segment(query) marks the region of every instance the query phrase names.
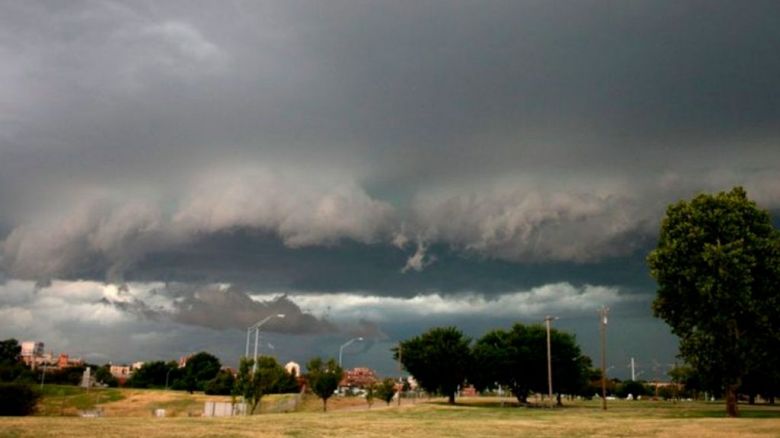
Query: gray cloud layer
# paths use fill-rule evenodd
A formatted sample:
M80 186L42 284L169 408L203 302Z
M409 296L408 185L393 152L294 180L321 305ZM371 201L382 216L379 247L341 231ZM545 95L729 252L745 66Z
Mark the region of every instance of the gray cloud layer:
M779 208L780 113L778 5L773 1L738 5L728 2L490 2L261 2L181 3L84 1L63 7L45 3L5 3L0 14L0 264L10 277L47 281L52 278L92 278L123 282L129 275L165 281L196 277L202 266L179 264L166 274L149 268L154 257L192 259L199 243L247 232L273 236L305 258L308 251L356 242L373 251L376 245L398 248L402 259L392 269L413 276L443 261L429 250L439 245L461 254L516 263L593 263L634 254L652 241L664 204L700 190L717 190L741 183L766 207ZM267 275L292 285L300 278L289 269ZM223 268L223 277L234 277L238 265ZM248 259L263 248L243 248ZM220 272L211 271L209 281L220 282Z

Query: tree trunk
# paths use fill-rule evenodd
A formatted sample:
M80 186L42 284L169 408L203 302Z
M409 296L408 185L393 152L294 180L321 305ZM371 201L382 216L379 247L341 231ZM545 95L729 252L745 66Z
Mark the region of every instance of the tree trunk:
M563 406L562 401L561 395L559 392L556 396L557 400L557 406Z
M738 417L739 413L737 403L737 391L738 385L734 384L730 384L726 386L726 409L728 417Z
M749 402L748 400L749 405L755 405L756 395L754 394L749 394Z
M327 398L323 398L323 412L327 412Z
M451 404L455 404L455 394L456 393L452 392L449 394L448 403Z

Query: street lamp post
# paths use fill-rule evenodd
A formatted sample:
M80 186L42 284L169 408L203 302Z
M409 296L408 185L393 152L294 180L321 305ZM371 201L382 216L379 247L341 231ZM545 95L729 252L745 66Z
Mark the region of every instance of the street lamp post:
M280 318L284 318L286 314L278 314L274 315L270 315L253 325L247 328L246 356L248 356L249 344L249 339L252 328L255 330L255 336L252 375L256 372L257 366L258 347L259 335L259 330L261 326L267 322L272 318L276 317Z
M606 331L607 319L609 308L604 305L600 310L599 314L600 318L600 330L601 352L601 358L602 380L601 384L602 388L602 406L603 410L607 410L606 391L606 375L607 371L606 366L605 340L606 336Z
M546 324L547 357L548 386L548 392L550 407L551 409L553 406L552 376L551 355L551 321L555 320L556 318L550 316L546 316L544 320Z
M353 343L353 342L358 341L362 341L365 339L362 337L358 337L348 340L347 342L340 346L339 351L339 367L342 367L342 360L343 352L344 348L345 348Z
M42 372L41 385L41 390L43 390L44 386L45 377L47 366L48 365L44 363L42 367L43 368Z
M251 332L253 327L251 326L247 328L246 341L245 353L244 357L248 358L249 354L249 347L251 335Z

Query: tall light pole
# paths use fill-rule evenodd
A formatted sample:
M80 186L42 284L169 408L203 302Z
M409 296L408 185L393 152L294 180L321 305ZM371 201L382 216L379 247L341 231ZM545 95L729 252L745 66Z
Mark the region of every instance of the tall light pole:
M246 344L245 353L244 357L247 358L249 357L249 348L251 333L253 326L251 326L247 328L246 340Z
M258 347L259 337L259 330L261 326L267 322L272 318L276 317L280 318L284 318L286 314L277 314L275 315L270 315L253 325L248 328L248 334L254 328L255 332L254 353L254 357L252 372L252 376L256 372L257 366ZM248 341L247 343L247 356L248 354Z
M550 407L551 409L553 406L552 376L551 355L551 321L555 320L556 318L550 316L546 316L544 320L546 324L547 346L547 361L548 383L548 392Z
M339 351L339 367L342 367L342 357L344 348L345 348L353 343L353 342L358 341L362 341L365 339L362 337L357 337L349 340L347 342L340 346Z
M175 368L169 368L167 372L166 373L165 386L165 390L168 390L169 374L170 376L171 371L175 370L173 369Z
M603 410L607 410L606 391L606 371L607 373L606 364L605 344L606 334L606 328L608 317L609 308L603 305L599 312L600 320L600 330L601 352L602 386L602 404Z

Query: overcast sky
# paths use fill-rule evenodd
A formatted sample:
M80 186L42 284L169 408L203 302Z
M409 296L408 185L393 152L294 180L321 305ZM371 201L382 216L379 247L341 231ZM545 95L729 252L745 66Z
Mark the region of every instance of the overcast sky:
M366 338L345 351L346 366L368 365L390 374L395 368L388 350L394 343L436 325L457 325L473 338L515 322L538 323L547 314L559 316L555 326L576 334L586 353L597 358L598 307L610 305L609 360L617 376L626 377L628 359L635 356L650 378L659 364L674 362L677 344L664 323L653 318L650 306L656 289L643 260L655 241L665 205L680 199L742 185L761 207L780 212L780 5L776 2L675 1L629 2L585 1L289 1L0 2L0 338L37 339L55 353L65 351L97 363L171 358L205 349L234 365L245 346L245 327L270 314L285 313L287 318L267 323L262 345L265 352L302 363L314 355L337 356L339 345L358 335Z

